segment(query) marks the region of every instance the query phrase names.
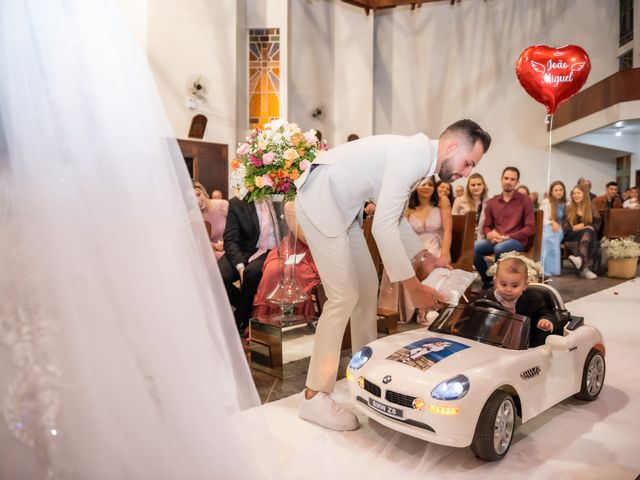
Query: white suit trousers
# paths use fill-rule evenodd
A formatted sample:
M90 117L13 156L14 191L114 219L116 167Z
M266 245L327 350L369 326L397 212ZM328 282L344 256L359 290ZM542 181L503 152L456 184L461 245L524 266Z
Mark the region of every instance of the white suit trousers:
M355 220L344 233L336 237L328 237L318 230L296 202L296 216L299 224L303 231L319 273L327 298L318 322L306 385L310 389L332 393L335 384L340 358L342 340L347 323L351 318L351 338L354 352L361 347L377 338L377 304L378 282L377 274L365 240L361 226Z

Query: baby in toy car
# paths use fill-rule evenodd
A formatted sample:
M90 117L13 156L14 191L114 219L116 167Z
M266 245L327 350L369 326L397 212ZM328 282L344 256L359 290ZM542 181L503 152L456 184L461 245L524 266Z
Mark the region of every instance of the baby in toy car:
M516 257L508 257L499 261L494 280L494 289L490 290L483 298L498 302L505 310L522 315L528 316L531 320L530 348L544 344L546 337L556 329L556 318L549 309L542 295L535 291L527 289L528 283L527 265L520 259Z

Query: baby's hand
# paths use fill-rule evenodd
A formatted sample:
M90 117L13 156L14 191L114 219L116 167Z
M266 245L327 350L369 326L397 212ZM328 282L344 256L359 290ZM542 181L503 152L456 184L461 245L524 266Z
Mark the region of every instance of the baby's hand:
M553 325L549 320L545 319L540 319L537 324L537 328L538 328L544 331L552 331L553 329Z

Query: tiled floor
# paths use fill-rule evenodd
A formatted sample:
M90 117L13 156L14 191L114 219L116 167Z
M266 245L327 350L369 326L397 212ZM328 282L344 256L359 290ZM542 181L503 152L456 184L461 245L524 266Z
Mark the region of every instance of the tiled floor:
M296 373L292 376L284 380L277 378L252 368L252 374L262 402L266 403L290 396L300 391L304 388L309 358L294 362L293 369ZM565 303L617 285L625 280L608 278L604 274L593 280L578 279L571 269L564 268L561 276L552 278L550 284L556 288L562 295ZM343 378L350 356L350 350L345 350L342 354L339 371L339 378ZM399 325L400 331L419 327L414 323Z

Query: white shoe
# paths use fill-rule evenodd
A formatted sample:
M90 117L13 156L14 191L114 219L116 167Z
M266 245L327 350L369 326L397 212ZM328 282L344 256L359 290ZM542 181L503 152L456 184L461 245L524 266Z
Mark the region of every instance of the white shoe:
M303 392L303 399L299 407L299 417L306 420L332 430L341 431L354 430L358 428L359 424L356 416L351 412L340 407L333 399L330 394L323 392L317 392L315 396L310 399L306 399Z
M582 258L578 256L570 255L569 254L569 259L576 269L579 270L582 266Z
M596 279L597 277L597 275L593 272L588 269L584 269L580 274L581 278L588 279Z

